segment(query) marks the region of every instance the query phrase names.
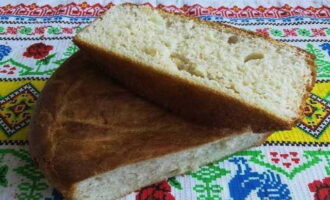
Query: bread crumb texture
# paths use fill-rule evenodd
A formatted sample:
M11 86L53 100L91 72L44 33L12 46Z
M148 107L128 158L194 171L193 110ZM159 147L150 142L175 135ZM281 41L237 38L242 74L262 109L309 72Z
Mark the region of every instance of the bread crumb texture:
M250 147L257 144L262 141L266 134L264 133L254 133L248 131L240 135L236 135L225 138L193 148L152 159L121 167L111 171L94 176L77 183L75 186L76 190L73 196L73 200L114 200L123 196L144 186L159 182L173 176L191 171L196 170L201 166L234 153Z
M286 120L292 119L297 117L302 100L306 92L306 85L311 85L312 81L311 70L306 61L306 54L298 52L296 48L269 42L263 38L225 27L221 28L190 18L171 14L144 6L129 6L121 5L110 10L81 32L78 36L78 40L84 40L95 46L134 61L186 80L242 100L246 103Z

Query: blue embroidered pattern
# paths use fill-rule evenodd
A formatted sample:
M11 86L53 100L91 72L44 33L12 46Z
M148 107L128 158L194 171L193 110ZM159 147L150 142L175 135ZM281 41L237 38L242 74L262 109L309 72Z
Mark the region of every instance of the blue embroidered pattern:
M9 55L9 54L11 51L12 50L11 47L4 45L0 45L0 60L2 60L5 56Z
M252 191L257 190L257 195L260 200L290 200L292 199L287 185L282 183L279 175L272 172L268 170L262 173L254 172L252 170L249 166L246 159L240 157L236 157L229 160L237 165L238 169L236 175L230 180L229 185L229 189L231 197L235 200L244 200L250 195Z
M319 46L323 49L322 50L328 51L327 52L330 57L330 43L324 43Z

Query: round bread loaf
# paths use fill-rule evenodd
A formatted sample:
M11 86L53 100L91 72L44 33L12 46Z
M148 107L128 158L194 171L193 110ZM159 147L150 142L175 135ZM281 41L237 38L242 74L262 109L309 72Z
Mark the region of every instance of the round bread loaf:
M100 71L95 70L96 66L89 58L79 51L62 65L50 79L47 83L41 94L32 122L29 136L31 153L33 158L48 180L63 193L66 199L85 200L112 200L134 191L139 188L188 171L215 160L262 142L268 134L264 133L253 133L250 128L243 128L235 130L205 127L189 123L134 95L119 86Z

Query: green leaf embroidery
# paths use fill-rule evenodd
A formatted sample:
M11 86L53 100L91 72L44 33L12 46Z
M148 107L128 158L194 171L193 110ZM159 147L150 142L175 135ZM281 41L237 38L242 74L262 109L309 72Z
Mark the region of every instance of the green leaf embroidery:
M279 37L282 37L283 36L283 32L281 30L277 29L271 29L270 31L271 35Z
M47 31L49 34L57 34L61 33L61 29L58 27L49 27Z
M211 187L211 191L214 193L219 193L224 189L222 188L218 185L212 185Z
M36 183L35 189L38 190L44 190L48 188L48 185L45 183L38 183L37 185Z
M5 29L4 27L0 26L0 34L4 33Z
M40 200L42 198L42 194L40 193L31 194L27 193L19 193L21 194L17 195L17 199L20 200Z
M299 35L304 36L311 36L311 32L307 29L298 29L298 31L297 31Z
M20 160L25 162L25 165L18 167L13 170L15 172L23 177L24 177L21 183L19 185L18 183L16 199L19 200L38 200L42 199L43 196L41 191L45 190L49 187L46 182L43 181L44 178L40 171L34 167L32 159L29 156L29 152L25 150L21 149L17 150L18 149L0 149L0 155L3 155L10 154L20 159ZM0 167L0 179L2 179L1 174L5 174L9 171L7 166L4 167Z
M33 33L32 32L32 28L30 27L23 27L19 29L19 33L26 35Z
M314 46L312 44L308 43L307 46L306 51L310 52L311 53L318 59L324 58L325 56L320 49L314 48Z
M66 58L62 58L64 59L60 59L53 62L55 64L60 65L64 63L66 59L67 61L67 58Z
M329 78L330 76L330 62L326 60L324 60L325 56L321 49L319 49L315 48L312 44L307 44L306 51L307 51L313 54L316 58L315 63L317 66L317 77L320 78Z
M326 153L322 155L324 156L326 161L328 165L325 167L326 173L329 177L330 173L330 152ZM310 152L310 154L314 154L312 153Z
M75 31L77 33L78 33L83 29L81 27L77 27Z
M42 71L31 71L33 70L25 71L20 73L21 76L34 75L52 75L57 69L58 68L53 68L48 70Z
M229 173L229 171L224 169L220 168L217 161L217 163L210 164L202 167L198 170L193 172L190 172L189 175L198 180L202 182L202 184L196 184L193 188L193 189L197 194L197 199L200 200L221 200L220 193L223 189L222 187L216 184L213 184L212 182L225 175Z
M24 183L21 183L18 185L18 189L22 191L26 191L30 190L30 189L32 186L32 184L28 182L22 182Z
M42 173L35 168L32 164L26 164L26 165L16 168L14 171L19 174L31 180L33 180L33 181L42 179L43 177Z
M72 55L80 49L75 45L73 44L71 45L67 48L66 52L63 53L63 55L68 57Z
M183 189L180 183L175 177L172 177L168 179L168 183L173 187L179 190L182 190Z
M330 62L325 60L316 59L316 62L315 60L317 67L318 65L317 70L317 76L321 78L321 77L328 78L330 77Z
M326 34L329 35L330 35L330 28L327 28L325 31Z
M216 164L210 164L200 168L199 170L192 172L190 172L190 175L198 180L205 182L209 182L209 183L217 179L218 178L223 176L229 173L229 171L221 168Z
M6 176L8 172L8 166L6 165L2 166L0 168L0 186L7 187L8 183L8 179L7 181Z
M200 193L204 192L206 189L206 187L204 185L200 184L196 184L193 188L195 192Z
M49 64L51 59L56 56L56 53L52 53L54 54L49 55L46 57L37 61L36 64L37 65L48 65Z
M1 155L0 153L0 163L3 162L4 158L4 154ZM0 100L2 97L3 96L0 96Z
M63 55L67 57L60 59L53 62L55 64L60 65L65 62L65 60L79 50L79 48L75 45L73 44L69 46L63 54Z

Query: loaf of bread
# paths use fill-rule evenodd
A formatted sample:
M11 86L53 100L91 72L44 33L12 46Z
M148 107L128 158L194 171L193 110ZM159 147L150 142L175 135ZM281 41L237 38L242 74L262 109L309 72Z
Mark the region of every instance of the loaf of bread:
M29 138L32 157L51 184L61 191L67 200L114 200L140 188L163 180L169 177L187 172L205 164L262 142L268 134L264 133L255 133L248 127L236 129L238 130L205 127L189 123L146 101L132 94L119 86L101 72L95 71L96 65L80 52L63 64L47 83L41 94L32 122Z
M147 6L140 6L125 4L112 8L79 33L73 40L78 46L104 65L108 73L132 91L180 115L199 122L219 126L233 126L251 124L254 130L290 129L302 117L305 100L315 81L314 57L303 50L248 31L241 30L234 27L213 22L208 22L198 19L151 8Z

